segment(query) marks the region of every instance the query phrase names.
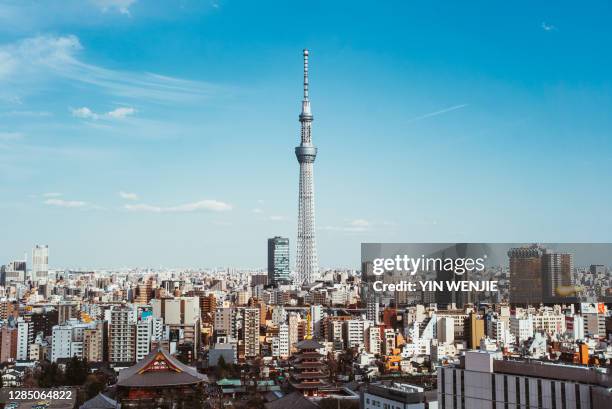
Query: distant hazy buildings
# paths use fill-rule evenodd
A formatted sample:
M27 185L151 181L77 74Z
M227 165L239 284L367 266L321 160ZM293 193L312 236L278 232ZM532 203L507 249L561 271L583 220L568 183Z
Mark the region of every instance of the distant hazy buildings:
M290 269L289 246L289 239L287 238L276 236L276 237L268 239L268 283L278 286L280 284L290 284Z

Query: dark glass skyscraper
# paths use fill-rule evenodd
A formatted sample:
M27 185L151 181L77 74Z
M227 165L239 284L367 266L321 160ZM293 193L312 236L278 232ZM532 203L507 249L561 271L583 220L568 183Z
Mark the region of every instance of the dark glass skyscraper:
M277 286L281 284L291 284L290 274L289 253L289 239L277 236L276 237L268 239L268 283Z

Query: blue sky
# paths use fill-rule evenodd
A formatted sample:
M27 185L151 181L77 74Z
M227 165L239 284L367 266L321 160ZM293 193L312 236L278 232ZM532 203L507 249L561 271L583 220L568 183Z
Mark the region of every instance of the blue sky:
M319 150L315 170L318 241L321 266L358 266L361 241L424 242L435 241L578 242L611 241L612 111L611 3L599 0L580 7L574 2L397 2L178 1L108 0L35 2L14 0L0 2L0 264L19 257L38 243L49 244L53 267L190 266L265 266L267 236L289 236L295 253L298 166L292 149L298 144L302 47L311 49L311 97L314 116L313 139Z

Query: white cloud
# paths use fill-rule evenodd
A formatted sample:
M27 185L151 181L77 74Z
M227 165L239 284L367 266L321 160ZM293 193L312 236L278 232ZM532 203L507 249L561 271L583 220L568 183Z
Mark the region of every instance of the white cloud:
M126 200L138 200L139 198L139 197L136 193L120 191L119 194L120 197Z
M159 213L168 213L191 212L202 210L208 211L219 212L228 211L232 209L232 205L224 202L213 200L202 200L202 201L167 207L157 206L146 204L128 204L124 205L124 209L132 211L139 211Z
M252 208L252 213L259 214L263 213L263 210L260 208L254 208L253 210Z
M56 192L48 192L41 195L44 197L58 197L62 196L62 193Z
M368 221L363 219L356 219L350 222L350 226L355 227L359 227L366 228L370 226L372 224Z
M541 28L545 31L554 31L557 29L554 25L544 22L541 23Z
M348 232L350 233L367 232L371 231L382 228L387 228L397 225L393 222L385 221L381 222L377 222L371 221L364 219L360 218L346 221L343 225L337 226L333 226L327 225L320 228L322 230L333 231Z
M106 113L106 116L113 118L124 118L128 116L132 115L136 112L134 108L130 107L120 107Z
M137 111L131 107L120 107L108 112L104 113L97 113L93 111L87 107L79 107L81 108L72 109L71 111L73 116L78 118L98 120L99 119L123 119L128 116L132 115Z
M87 205L87 202L81 201L68 200L56 199L49 199L43 202L46 203L44 204L55 206L69 208L76 208L83 207Z
M140 73L112 70L84 62L80 57L83 47L78 37L74 35L57 36L49 35L40 35L11 43L0 45L0 79L3 79L3 98L18 101L23 95L40 92L42 83L59 80L81 88L85 85L93 87L106 94L127 99L135 99L161 103L184 102L206 98L219 88L211 84L160 75L152 73ZM114 113L116 115L130 115L129 111L121 110Z
M284 216L276 215L272 215L267 218L271 221L284 221L288 219Z
M89 119L98 119L99 115L93 112L93 111L86 107L82 107L80 108L72 109L72 115L78 118Z
M92 3L99 7L103 12L116 11L122 14L130 15L130 9L129 11L130 6L134 4L137 0L92 0Z

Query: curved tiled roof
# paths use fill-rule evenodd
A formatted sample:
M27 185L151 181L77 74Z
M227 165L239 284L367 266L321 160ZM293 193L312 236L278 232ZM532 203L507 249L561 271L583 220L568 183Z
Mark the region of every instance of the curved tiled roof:
M166 386L189 385L197 384L209 380L206 376L197 372L197 370L193 367L185 365L162 348L152 351L134 366L124 369L119 373L117 385L121 387L151 387ZM168 368L163 370L151 368L155 361L164 361Z

